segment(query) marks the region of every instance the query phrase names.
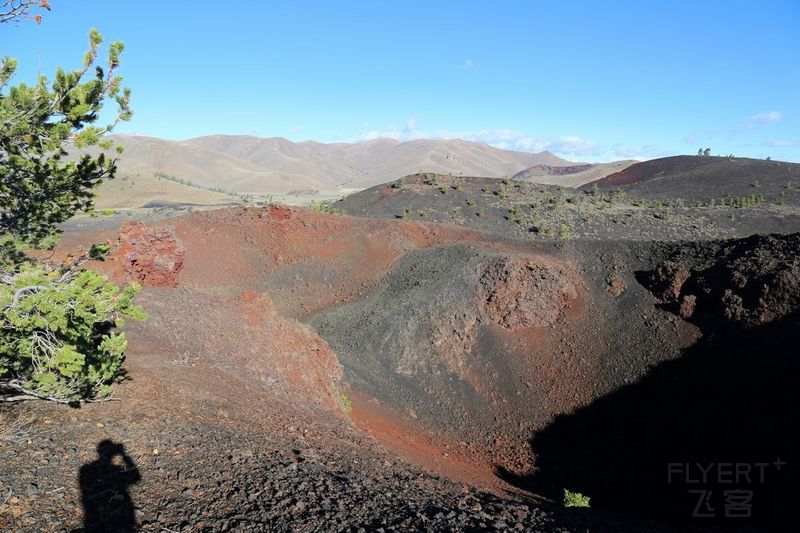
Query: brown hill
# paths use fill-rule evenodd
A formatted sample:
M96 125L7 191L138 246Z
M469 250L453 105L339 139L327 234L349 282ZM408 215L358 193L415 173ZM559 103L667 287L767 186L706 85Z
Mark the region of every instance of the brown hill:
M296 190L336 191L342 189L360 189L393 180L401 176L421 171L458 175L509 176L534 165L564 166L572 164L548 152L532 153L503 150L480 143L458 140L417 140L405 142L389 139L381 139L360 143L339 143L327 144L311 141L295 143L282 138L261 138L249 136L208 136L182 141L173 141L143 136L126 135L114 137L126 147L120 161L120 175L148 175L162 173L208 188L218 188L239 193L280 193Z
M535 183L549 184L576 187L601 179L611 174L619 172L637 163L633 160L625 160L607 163L562 165L554 165L538 164L519 172L513 176L513 180L525 181Z
M137 176L122 174L116 179L104 181L97 190L96 209L129 209L143 207L156 202L162 205L214 206L228 205L238 202L235 198L227 194L191 186L160 178L152 174L141 174Z
M601 188L621 187L629 193L644 196L699 199L718 198L728 195L747 195L778 191L788 195L795 192L800 185L800 164L776 161L741 158L686 156L673 156L639 163L599 180L586 184L584 188L597 186Z

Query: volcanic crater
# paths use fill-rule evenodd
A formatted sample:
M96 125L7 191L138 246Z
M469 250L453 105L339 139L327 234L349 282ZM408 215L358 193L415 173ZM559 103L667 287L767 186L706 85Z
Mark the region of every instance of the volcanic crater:
M209 474L217 489L201 480L206 470L241 452L268 463L265 453L293 450L282 464L317 464L314 475L387 487L404 476L415 478L389 512L382 504L343 495L343 486L328 489L348 504L336 513L315 491L282 505L303 505L280 519L284 528L346 527L361 510L374 527L512 527L540 530L556 523L614 530L658 529L686 509L686 495L662 480L667 463L738 454L749 457L777 451L793 466L797 445L796 404L779 385L798 374L797 362L786 347L798 339L798 234L705 242L599 241L539 241L506 239L464 227L415 221L357 218L273 205L199 212L151 224L129 223L120 230L66 235L58 253L104 241L115 243L109 257L90 266L117 281L143 284L139 300L151 316L144 322L128 324L128 380L116 388L117 403L86 405L50 438L73 440L72 462L89 455L95 442L111 433L138 455L143 480L138 490L141 524L170 528L185 522L187 514L224 529L258 529L258 523L276 524L272 509L290 489L252 465L239 479ZM49 527L78 497L69 489L62 501L24 497L14 503L32 527ZM741 408L734 421L743 431L735 437L716 422L705 426L688 409L699 402L703 414L720 418L724 399ZM187 467L187 460L197 468L188 498L159 493L159 486ZM566 488L591 495L598 509L571 511L554 504ZM773 517L780 517L790 477L781 477L769 487ZM265 505L230 490L244 479L267 492ZM21 408L47 420L62 416L57 407L33 404ZM761 367L746 347L771 346L769 368ZM751 391L725 389L715 372L744 388L743 374L749 374ZM21 472L37 455L14 452ZM69 473L63 466L51 472L66 487ZM471 505L493 510L485 517ZM778 410L788 418L763 415ZM516 516L500 510L523 509Z

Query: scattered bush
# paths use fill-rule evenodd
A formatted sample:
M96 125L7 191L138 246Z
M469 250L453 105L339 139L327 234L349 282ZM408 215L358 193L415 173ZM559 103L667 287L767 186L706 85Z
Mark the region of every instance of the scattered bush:
M345 211L340 208L333 207L330 202L323 201L313 201L309 204L309 208L315 212L338 215L344 215Z
M350 414L352 411L352 403L348 396L345 394L341 394L340 397L340 402L342 406L342 408L345 413L346 414Z
M503 180L503 181L500 186L498 192L496 193L500 198L504 200L508 198L509 193L508 191L507 180Z
M511 221L519 223L521 218L522 212L522 205L515 205L513 208L509 209L509 213L506 218Z
M438 188L439 186L438 180L436 174L432 173L425 173L427 174L423 174L424 182L427 185L434 186L432 187Z
M578 492L574 492L564 489L564 507L577 507L586 508L590 507L590 497L584 495Z
M559 235L560 239L566 241L571 240L574 238L568 225L562 222L559 227Z

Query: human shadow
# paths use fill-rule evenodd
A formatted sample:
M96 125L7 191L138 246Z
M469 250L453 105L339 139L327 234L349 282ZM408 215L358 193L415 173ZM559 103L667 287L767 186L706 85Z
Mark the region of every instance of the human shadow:
M621 388L572 413L558 417L529 440L536 470L520 475L498 468L498 474L512 484L561 501L564 488L590 496L592 507L688 526L748 527L778 529L796 521L796 489L800 481L800 403L796 397L800 377L800 314L796 314L756 327L707 335L676 359L659 364L637 382Z
M134 507L128 488L141 480L141 475L137 465L126 453L123 444L104 439L97 446L98 459L80 467L79 478L84 514L84 532L129 532L138 531Z

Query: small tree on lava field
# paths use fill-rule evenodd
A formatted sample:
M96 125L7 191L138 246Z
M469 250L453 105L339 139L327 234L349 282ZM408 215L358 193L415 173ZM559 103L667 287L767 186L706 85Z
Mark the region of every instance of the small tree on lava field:
M8 86L18 67L15 60L5 56L0 64L0 401L37 398L67 403L109 396L111 383L119 379L127 342L123 333L115 333L114 328L122 325L122 317L145 318L141 308L131 303L138 286L120 289L99 274L79 268L100 249L96 248L55 266L27 257L24 250L56 242L59 224L75 214L93 209L94 189L104 178L113 178L117 160L103 153L113 147L111 141L102 137L119 121L130 119L130 90L121 88L121 78L116 74L123 43L110 43L106 67L95 64L102 37L95 29L89 33L89 47L80 69L68 72L58 67L52 85L41 75L35 85ZM31 17L30 10L37 6L49 9L47 2L8 1L0 3L0 22ZM110 99L117 103L117 117L109 126L94 127L103 104ZM96 155L85 153L83 149L97 145L102 151ZM79 153L69 158L69 146Z

